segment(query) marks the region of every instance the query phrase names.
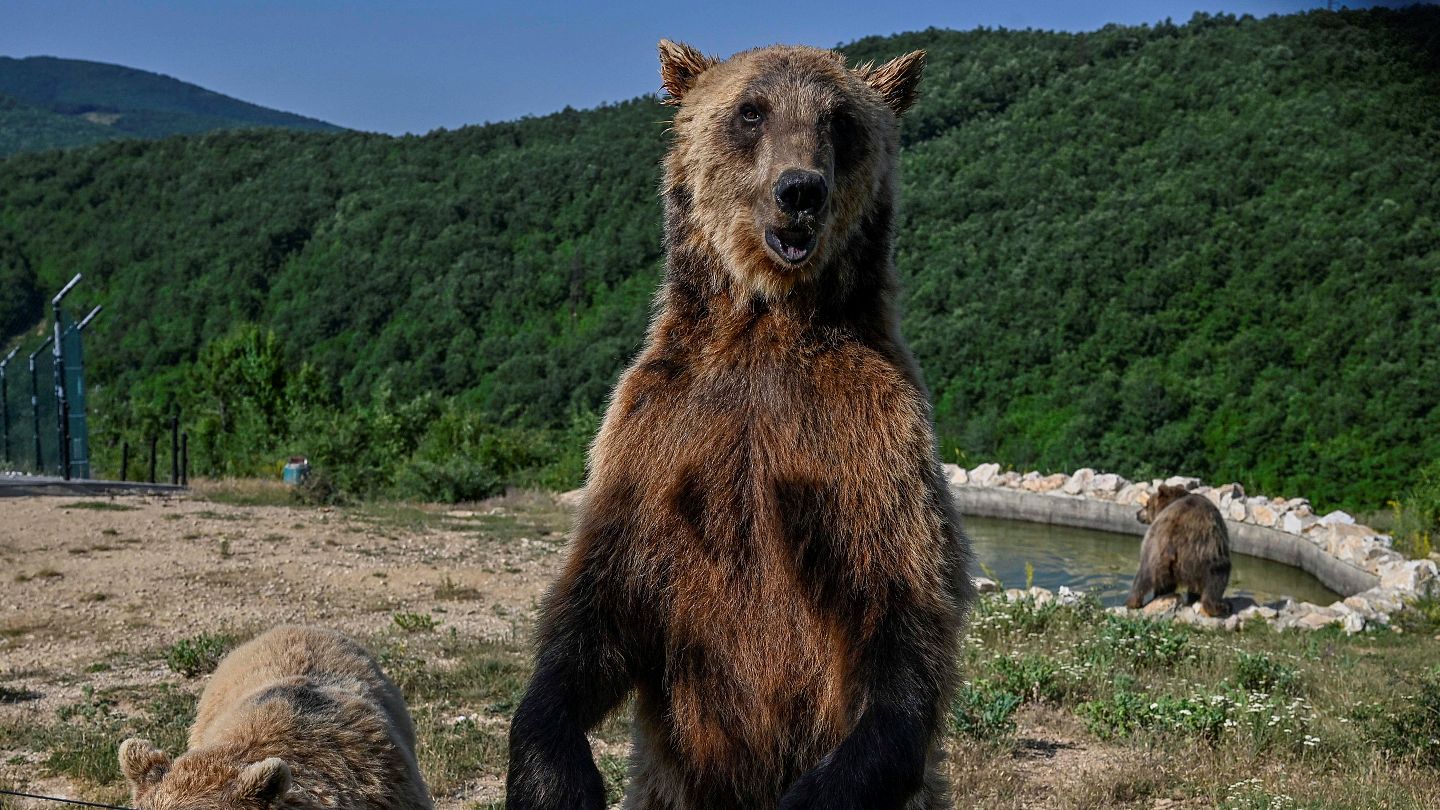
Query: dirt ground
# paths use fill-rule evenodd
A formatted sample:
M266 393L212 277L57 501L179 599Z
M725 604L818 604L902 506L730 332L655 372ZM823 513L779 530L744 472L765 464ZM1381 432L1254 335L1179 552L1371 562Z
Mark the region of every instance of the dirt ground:
M200 497L124 497L104 499L37 497L0 500L0 665L12 686L31 682L56 701L74 697L75 684L47 682L45 677L78 670L101 659L131 660L201 632L247 635L278 623L297 622L329 625L358 636L369 636L392 624L395 613L436 613L448 628L473 639L514 636L517 622L526 621L561 559L568 514L550 495L529 494L461 508L382 506L351 509L216 503Z
M274 624L293 622L325 624L369 640L396 632L397 615L432 616L451 639L524 640L537 601L561 564L569 513L561 497L529 493L461 507L391 505L329 508L286 504L283 490L209 487L192 496L99 498L37 497L0 499L0 683L13 698L0 701L0 721L54 722L55 714L102 691L168 684L193 695L203 688L204 678L184 678L166 667L163 650L178 641L208 632L243 638ZM1004 806L1056 806L1042 798L1070 791L1073 783L1121 778L1139 764L1127 756L1109 756L1069 723L1043 712L1021 712L1014 753L954 759L955 777L998 780L997 793L1011 798ZM104 791L42 772L43 755L0 740L0 784L118 801L125 797L114 784ZM435 792L439 808L485 807L500 798L501 777L494 771ZM622 731L597 746L622 761L626 749ZM57 807L21 801L18 807ZM1153 807L1183 806L1163 799Z

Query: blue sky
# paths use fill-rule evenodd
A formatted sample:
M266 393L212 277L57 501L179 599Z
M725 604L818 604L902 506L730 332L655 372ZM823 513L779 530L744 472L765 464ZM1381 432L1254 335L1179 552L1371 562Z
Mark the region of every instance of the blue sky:
M840 1L792 0L763 3L639 3L632 0L579 4L548 2L460 2L456 0L315 0L289 3L230 0L0 0L0 56L50 55L116 63L166 74L254 103L320 118L343 126L392 133L425 132L631 98L659 87L654 45L661 36L682 40L719 55L776 41L830 47L864 36L935 27L961 29L989 27L1091 30L1108 23L1185 22L1196 10L1263 15L1326 7L1326 2L1292 0L1147 0L1012 0L1005 2Z

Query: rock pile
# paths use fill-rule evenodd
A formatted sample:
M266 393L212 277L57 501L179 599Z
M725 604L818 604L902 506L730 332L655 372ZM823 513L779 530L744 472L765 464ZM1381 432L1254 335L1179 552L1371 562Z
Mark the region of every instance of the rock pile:
M1211 488L1194 477L1177 476L1133 483L1117 475L1083 468L1071 474L1006 471L991 462L968 469L946 464L946 471L952 486L1001 488L1055 497L1092 499L1142 507L1163 485L1178 486L1209 499L1229 521L1256 525L1288 534L1314 545L1329 556L1377 576L1378 586L1326 606L1290 601L1261 606L1244 599L1230 599L1234 613L1227 619L1208 618L1177 600L1159 599L1144 608L1146 613L1194 623L1233 629L1250 618L1263 618L1278 627L1314 629L1334 624L1356 633L1370 626L1384 625L1410 599L1432 592L1440 593L1440 569L1434 559L1410 560L1392 548L1393 538L1358 522L1342 510L1317 515L1308 499L1248 495L1238 482ZM1032 599L1055 599L1060 597L1038 588L1028 592Z

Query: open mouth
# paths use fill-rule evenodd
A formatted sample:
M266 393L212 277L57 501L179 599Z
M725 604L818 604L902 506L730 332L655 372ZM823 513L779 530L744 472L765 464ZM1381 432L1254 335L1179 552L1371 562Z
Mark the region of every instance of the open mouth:
M790 264L800 264L813 252L817 239L816 234L807 229L801 228L783 229L767 228L765 234L766 243L774 253Z

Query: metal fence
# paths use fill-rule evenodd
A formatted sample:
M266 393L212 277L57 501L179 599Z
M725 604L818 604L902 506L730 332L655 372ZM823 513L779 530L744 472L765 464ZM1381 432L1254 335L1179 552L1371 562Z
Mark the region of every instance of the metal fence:
M60 309L61 300L80 279L78 275L52 301L55 319L53 331L37 344L33 341L14 347L0 363L0 468L67 478L91 478L84 372L83 335L86 327L101 310L97 307L78 323L71 321Z

